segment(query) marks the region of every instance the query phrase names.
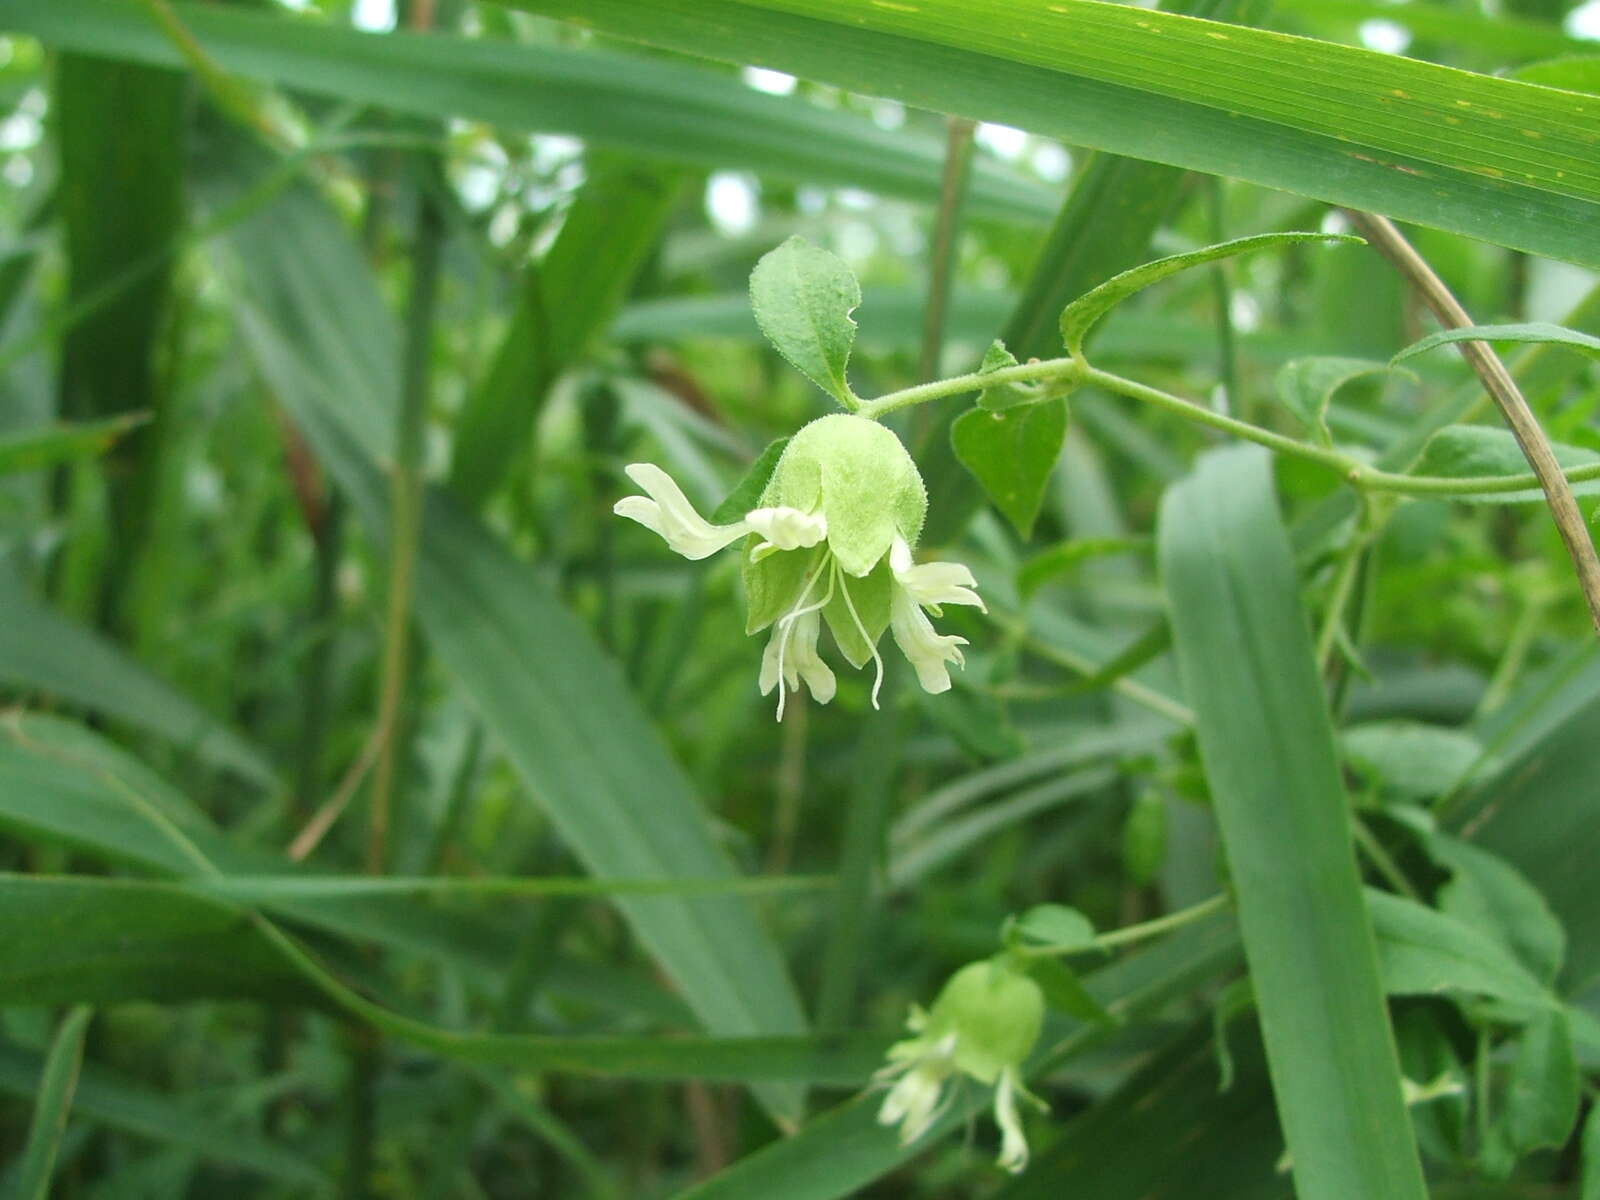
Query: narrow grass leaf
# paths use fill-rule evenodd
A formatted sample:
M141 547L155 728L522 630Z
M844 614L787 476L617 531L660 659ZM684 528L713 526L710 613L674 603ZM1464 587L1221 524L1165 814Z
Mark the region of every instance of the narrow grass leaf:
M0 647L0 680L23 693L40 693L159 736L177 748L262 787L273 787L277 776L267 755L151 672L110 639L57 613L35 598L11 566L0 561Z
M588 630L550 591L542 576L445 495L430 495L418 550L417 615L432 649L503 747L509 761L585 866L598 877L715 879L734 875L682 771L667 754L613 662L599 650ZM286 339L295 321L313 321L367 358L394 344L392 327L368 271L335 218L306 193L292 193L293 223L280 225L272 211L243 233L238 248L245 257L247 286L272 303L243 317L248 344L269 381L369 529L385 530L387 489L371 448L383 445L384 395L369 378L343 390L326 365ZM776 946L742 896L622 897L619 902L644 946L658 959L710 1032L725 1035L793 1034L805 1027L799 1000ZM277 276L284 260L311 256L345 265L350 303L336 307L328 297L300 294L306 307L286 312ZM797 1112L799 1088L771 1086L761 1094L782 1120Z
M324 23L203 4L174 3L172 9L220 69L291 89L443 120L466 118L512 130L571 134L597 146L629 151L650 160L751 170L798 182L854 187L931 204L938 198L944 141L939 137L881 128L863 116L755 91L737 80L676 63L607 51L397 31L380 36ZM33 35L52 47L120 60L182 69L183 56L145 11L121 0L0 0L0 28ZM973 162L970 203L976 215L1032 223L1047 222L1059 202L1055 190L987 155Z
M106 452L124 435L149 419L145 414L129 414L100 421L62 423L0 435L0 474L28 471L93 458Z
M230 1126L195 1105L178 1102L142 1085L120 1078L105 1069L87 1065L80 1074L73 1101L73 1110L86 1120L162 1144L181 1147L208 1161L239 1167L321 1194L328 1185L327 1177L308 1160L248 1130ZM26 1099L33 1096L44 1063L39 1055L21 1047L0 1042L0 1092Z
M1192 474L1165 493L1159 523L1159 547L1175 649L1227 855L1280 1115L1301 1200L1346 1200L1353 1195L1421 1199L1425 1194L1416 1149L1402 1102L1398 1058L1383 999L1375 942L1356 867L1333 735L1286 532L1276 509L1269 456L1253 447L1237 447L1204 455Z
M20 1200L49 1200L56 1155L72 1104L82 1060L84 1039L94 1011L84 1005L70 1010L60 1025L37 1080L32 1121L14 1181L13 1194Z
M690 54L747 62L930 109L1013 125L1072 144L1251 182L1592 266L1600 264L1600 249L1592 235L1600 208L1600 110L1591 98L1366 50L1122 5L1076 0L1013 7L1004 22L963 0L864 6L852 0L514 0L515 6Z
M558 374L581 356L597 333L610 323L650 250L654 247L685 182L680 174L590 156L588 179L571 204L556 240L541 260L524 268L518 303L484 379L469 395L457 423L451 468L451 488L469 506L478 506L500 484L519 453L530 443L537 417Z

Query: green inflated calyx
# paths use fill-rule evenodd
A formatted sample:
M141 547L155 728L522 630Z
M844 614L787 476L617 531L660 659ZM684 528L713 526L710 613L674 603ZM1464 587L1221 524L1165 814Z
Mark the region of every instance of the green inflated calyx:
M848 575L864 577L884 558L896 536L914 548L928 507L925 488L911 457L894 433L875 421L847 414L832 414L809 423L791 438L761 498L762 506L785 506L805 512L820 512L826 518L828 548Z
M1004 964L990 960L970 964L956 972L945 985L929 1013L924 1037L933 1042L955 1033L954 1061L958 1069L985 1084L993 1084L1005 1068L1018 1066L1032 1050L1041 1030L1046 1005L1040 986L1031 978Z

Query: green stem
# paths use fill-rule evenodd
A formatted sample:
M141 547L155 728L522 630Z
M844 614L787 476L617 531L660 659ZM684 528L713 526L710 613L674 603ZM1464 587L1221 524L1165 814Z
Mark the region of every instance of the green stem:
M1080 381L1112 393L1141 401L1235 436L1333 469L1353 483L1364 469L1358 461L1334 450L1302 442L1213 410L1205 406L1142 383L1085 365L1080 374Z
M1225 893L1220 893L1204 901L1158 918L1103 934L1086 943L1018 947L1015 952L1024 957L1045 957L1094 951L1105 951L1160 935L1204 919L1230 905L1231 897Z
M1350 485L1360 490L1404 495L1444 497L1501 494L1540 488L1540 479L1532 473L1481 477L1420 476L1382 471L1335 450L1310 444L1214 411L1198 403L1145 384L1091 366L1080 359L1065 357L1026 363L986 373L974 372L894 391L872 400L861 400L857 413L872 420L916 404L979 391L1000 384L1053 384L1065 387L1088 385L1160 408L1195 422L1333 470ZM1600 479L1600 462L1562 471L1569 484Z
M407 687L411 642L411 602L422 515L421 461L429 385L432 332L443 238L442 215L424 180L419 198L407 327L401 405L391 489L390 570L378 724L382 738L373 783L368 869L380 875L387 865L389 829L401 737L401 711Z
M1068 357L1019 364L991 372L973 372L911 387L888 393L874 400L862 400L857 411L859 415L875 420L893 411L937 399L979 391L990 387L1011 383L1056 382L1074 384L1085 365L1079 360Z

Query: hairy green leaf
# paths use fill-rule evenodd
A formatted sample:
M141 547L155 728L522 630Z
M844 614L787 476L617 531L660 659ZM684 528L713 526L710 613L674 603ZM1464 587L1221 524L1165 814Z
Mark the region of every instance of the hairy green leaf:
M750 278L750 298L755 317L764 335L785 359L848 409L856 404L845 373L857 327L851 315L862 299L854 274L840 258L796 235L760 258Z
M1060 455L1068 427L1067 399L1058 397L1002 412L973 408L957 419L951 429L951 443L957 458L982 485L986 493L1024 539L1029 536L1044 500L1050 476Z

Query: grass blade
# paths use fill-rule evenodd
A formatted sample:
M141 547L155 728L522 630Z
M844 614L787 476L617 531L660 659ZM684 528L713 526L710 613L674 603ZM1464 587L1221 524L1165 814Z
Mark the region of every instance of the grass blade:
M52 610L35 598L10 567L0 563L0 609L6 616L0 623L0 680L14 688L41 692L162 737L200 758L267 789L275 785L275 770L265 754L134 660L116 643Z
M1595 147L1600 141L1600 108L1590 98L1358 49L1093 0L1013 7L1001 22L987 8L956 0L929 0L913 5L863 5L851 0L515 0L516 6L691 54L763 65L870 94L889 94L920 107L1013 125L1086 147L1248 181L1586 265L1600 265L1600 249L1592 235L1600 209Z
M430 646L586 868L599 877L717 879L734 874L726 856L713 840L693 791L628 690L617 665L600 652L586 627L551 593L545 580L445 495L432 495L426 504L417 569L417 615ZM384 479L368 447L384 446L384 395L369 378L343 389L334 377L345 354L373 360L394 335L374 283L342 228L308 193L295 192L286 223L271 213L242 234L250 282L263 295L301 299L294 311L275 299L267 313L244 316L246 337L267 378L368 527L380 533L386 526ZM644 946L660 961L710 1032L730 1035L795 1034L805 1027L798 997L776 946L741 896L627 898L620 903ZM347 276L343 302L281 285L278 272L290 260L311 257ZM333 335L341 358L326 362L289 341L293 323L309 319ZM762 1092L783 1120L798 1111L799 1089L775 1087Z
M20 1200L48 1200L55 1158L72 1104L82 1060L84 1039L94 1011L84 1005L72 1009L62 1021L38 1077L33 1120L14 1183L13 1194Z
M381 36L258 13L181 2L171 7L220 69L280 86L444 120L466 117L514 130L564 133L645 157L706 167L743 168L799 182L823 182L933 203L938 199L943 157L943 139L883 130L862 117L755 91L732 79L672 63L586 48L578 50L400 31ZM35 36L52 46L115 59L182 68L184 59L153 21L126 0L0 0L0 27ZM979 215L1035 223L1047 222L1057 205L1056 191L994 160L979 158L973 165L971 204Z
M1270 458L1250 446L1207 454L1193 474L1167 491L1161 509L1159 547L1179 668L1196 720L1201 752L1228 858L1279 1110L1302 1200L1425 1196L1420 1168L1402 1098L1396 1049L1383 999L1375 942L1356 867L1333 735L1287 538L1272 494Z

